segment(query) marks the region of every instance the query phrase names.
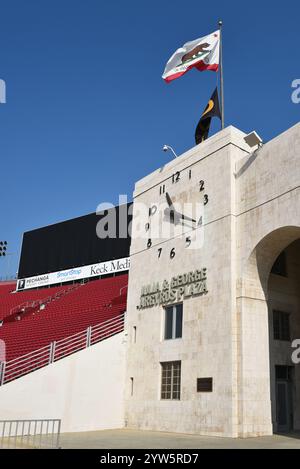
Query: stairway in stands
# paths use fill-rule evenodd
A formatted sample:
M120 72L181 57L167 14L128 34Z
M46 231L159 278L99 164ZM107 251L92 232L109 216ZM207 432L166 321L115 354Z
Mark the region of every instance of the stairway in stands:
M75 290L83 284L77 283L57 292L54 294L38 300L27 301L11 309L8 315L7 315L2 319L4 325L8 322L13 322L17 320L23 320L31 316L42 312L51 302L59 300L63 296L67 295Z

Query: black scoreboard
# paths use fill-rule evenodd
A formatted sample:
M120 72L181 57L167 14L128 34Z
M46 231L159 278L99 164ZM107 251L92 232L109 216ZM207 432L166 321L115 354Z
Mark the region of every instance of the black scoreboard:
M92 264L129 257L130 243L130 235L129 230L132 219L131 210L132 204L130 203L104 211L100 215L95 213L30 231L24 233L18 274L18 278L26 278ZM99 222L105 225L105 220L115 220L116 224L107 238L99 238L96 231Z

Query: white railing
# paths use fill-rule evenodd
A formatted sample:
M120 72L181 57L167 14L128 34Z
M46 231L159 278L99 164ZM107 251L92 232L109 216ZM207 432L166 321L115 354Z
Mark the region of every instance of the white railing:
M48 345L22 356L6 362L0 362L0 386L59 360L65 357L99 342L123 331L124 329L124 319L125 313L124 313L97 325L89 327L83 331L58 341L52 342Z
M42 420L0 420L0 449L14 449L18 448L23 449L31 449L35 448L42 449L58 449L60 436L61 423L61 419L44 419Z

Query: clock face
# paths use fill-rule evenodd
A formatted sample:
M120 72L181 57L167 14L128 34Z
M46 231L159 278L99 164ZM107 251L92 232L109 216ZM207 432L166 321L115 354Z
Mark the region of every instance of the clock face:
M155 202L150 204L147 208L147 218L144 228L144 249L148 250L152 249L156 249L158 259L160 259L163 251L169 249L169 255L172 260L176 255L175 248L166 247L166 240L181 239L181 245L183 249L199 249L203 244L203 239L205 208L209 203L209 197L204 180L194 177L192 169L188 169L176 172L163 183L151 189L151 193Z

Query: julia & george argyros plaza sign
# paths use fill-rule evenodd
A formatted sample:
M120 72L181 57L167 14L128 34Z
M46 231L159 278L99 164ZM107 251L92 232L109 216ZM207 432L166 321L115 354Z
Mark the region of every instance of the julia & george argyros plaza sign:
M171 281L164 280L163 282L153 282L153 283L142 287L140 299L140 303L136 308L140 310L160 305L165 305L175 303L189 298L203 295L208 293L207 284L207 268L203 268L187 273L172 277Z

